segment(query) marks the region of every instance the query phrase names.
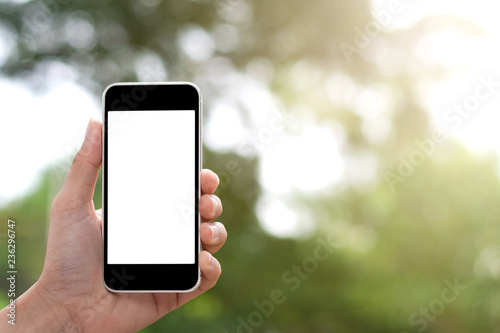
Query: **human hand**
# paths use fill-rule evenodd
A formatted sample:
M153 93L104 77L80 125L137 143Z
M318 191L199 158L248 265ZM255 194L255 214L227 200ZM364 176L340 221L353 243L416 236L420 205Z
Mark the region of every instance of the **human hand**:
M44 267L40 278L31 288L16 301L17 314L16 327L7 324L7 320L0 324L1 332L17 329L26 332L134 332L149 325L168 313L213 287L221 274L220 263L211 255L221 248L228 236L224 227L220 222L213 222L222 212L221 200L214 194L219 182L217 175L208 169L201 172L201 185L202 195L199 202L199 210L203 222L200 227L200 235L203 249L199 257L199 263L202 275L200 287L196 290L188 293L112 293L104 287L103 278L102 219L100 210L96 211L92 200L101 162L101 148L102 124L92 119L88 126L84 142L74 160L63 186L55 198L52 205L47 249ZM2 318L7 318L5 309L1 311Z

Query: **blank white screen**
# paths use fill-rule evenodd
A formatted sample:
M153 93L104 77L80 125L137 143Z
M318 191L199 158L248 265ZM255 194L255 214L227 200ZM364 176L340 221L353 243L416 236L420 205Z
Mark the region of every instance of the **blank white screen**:
M108 264L195 264L195 110L169 111L108 111L107 214L108 240Z

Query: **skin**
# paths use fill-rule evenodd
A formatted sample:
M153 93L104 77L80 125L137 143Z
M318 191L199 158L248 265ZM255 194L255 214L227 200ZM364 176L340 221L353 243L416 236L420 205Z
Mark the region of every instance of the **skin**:
M102 267L103 257L101 229L102 225L101 210L95 210L92 199L101 163L101 146L102 124L95 120L90 120L84 142L80 150L75 157L64 184L52 203L47 249L43 271L38 281L27 291L16 300L16 326L8 324L8 307L2 310L0 316L0 332L135 332L151 324L170 312L213 287L221 274L221 267L218 261L211 255L220 249L228 236L223 224L212 221L222 213L222 205L220 200L214 193L219 183L216 173L206 169L201 172L201 185L202 195L199 202L199 209L203 222L200 227L200 235L203 249L199 256L199 263L202 274L201 284L197 290L187 293L113 293L104 288Z

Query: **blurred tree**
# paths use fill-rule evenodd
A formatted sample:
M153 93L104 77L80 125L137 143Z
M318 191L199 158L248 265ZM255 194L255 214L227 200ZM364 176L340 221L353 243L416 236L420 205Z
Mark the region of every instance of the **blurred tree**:
M216 288L149 327L144 332L348 332L393 332L425 330L429 332L494 332L500 300L498 285L500 256L497 202L500 196L495 161L475 159L450 139L438 148L440 154L433 155L391 190L382 171L397 170L401 158L415 150L414 141L429 137L429 117L418 96L418 87L449 72L449 68L417 59L414 46L428 35L451 26L466 36L480 33L477 27L453 17L431 17L408 29L395 32L376 31L374 38L366 33L367 24L379 22L368 0L345 1L331 0L297 1L194 0L84 1L43 0L22 2L0 1L0 31L8 35L7 51L9 56L0 67L1 74L22 79L34 89L49 89L53 82L71 77L98 97L106 85L118 81L192 80L204 92L208 117L218 99L230 100L235 112L241 112L253 134L260 126L251 121L252 110L242 95L245 79L251 78L270 91L298 119L308 116L315 123L341 124L346 139L342 148L352 159L346 170L346 186L321 196L291 195L292 201L315 221L316 233L297 239L273 238L260 228L255 211L262 190L258 181L258 154L204 150L204 164L221 175L219 194L224 203L223 219L231 237L219 256L224 272ZM20 290L26 289L41 272L50 203L62 180L61 171L50 170L33 193L0 211L1 220L12 217L19 221ZM430 320L420 313L440 299L447 282L457 280L468 288ZM375 156L376 179L361 187L355 166L366 162L365 156ZM335 239L336 246L324 261L316 260L315 251L324 239ZM285 302L268 306L277 289ZM99 208L100 186L94 200ZM356 51L346 54L346 44ZM0 268L5 271L5 263L0 261Z

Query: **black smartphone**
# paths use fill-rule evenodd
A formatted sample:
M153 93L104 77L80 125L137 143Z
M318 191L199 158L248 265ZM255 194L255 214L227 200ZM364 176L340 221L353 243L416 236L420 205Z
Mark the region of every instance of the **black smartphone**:
M198 200L200 196L200 177L202 157L202 135L201 131L202 101L201 94L196 85L186 82L166 83L116 83L107 87L103 95L103 214L104 280L106 288L115 292L188 292L196 289L200 282L200 272L198 260L200 249Z

